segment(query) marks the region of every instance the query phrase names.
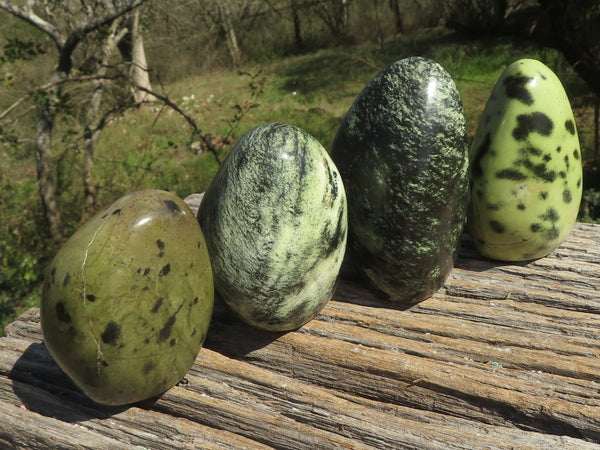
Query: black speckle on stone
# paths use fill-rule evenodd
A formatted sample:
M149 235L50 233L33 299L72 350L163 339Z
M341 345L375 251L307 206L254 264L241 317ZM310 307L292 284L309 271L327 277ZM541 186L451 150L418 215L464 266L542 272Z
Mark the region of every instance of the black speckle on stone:
M495 175L497 176L495 177L502 179L506 179L518 181L522 180L527 179L527 176L521 172L517 170L513 169L502 169L504 170L497 171Z
M545 213L539 216L542 220L549 221L554 223L559 221L560 217L558 213L553 207L547 209Z
M87 294L86 296L86 300L91 302L95 302L96 300L96 298L94 294Z
M163 200L163 203L172 214L176 215L181 213L182 212L180 208L175 201L171 200Z
M195 328L194 328L191 334L192 338L193 337L197 334L197 329Z
M146 344L146 345L150 343L150 339L149 338L145 338L147 339L144 339L144 344Z
M526 209L526 205L522 203L520 203L517 205L517 209L520 210L524 210Z
M567 203L571 203L572 199L572 195L570 190L569 189L565 189L563 192L563 202Z
M159 250L164 250L165 246L164 242L160 239L159 238L156 242L156 244Z
M58 320L65 323L70 323L71 319L70 315L66 310L64 303L60 302L57 302L55 306L55 310L57 315Z
M506 89L506 96L509 98L514 98L527 105L530 106L534 103L533 97L529 91L526 87L527 83L533 79L528 77L522 76L512 76L508 77L504 80L504 84Z
M552 228L548 229L543 233L543 237L547 240L551 241L556 239L559 237L560 231L557 227L553 226Z
M475 178L481 177L483 174L483 169L481 165L482 160L484 156L490 152L491 138L491 134L487 133L482 143L477 149L475 154L475 158L473 162L473 166L472 173Z
M529 170L537 177L547 182L553 182L556 178L556 172L547 169L546 164L542 163L536 164L527 159L525 159L520 161L520 162L525 168Z
M528 135L534 132L544 136L547 136L551 134L554 127L552 120L545 114L541 112L536 112L529 114L524 114L517 116L518 125L513 131L513 136L516 140L521 141L527 139Z
M544 162L546 162L546 163L551 161L552 160L552 156L549 154L545 154L543 158Z
M541 225L538 223L534 223L530 225L530 230L535 233L539 232L540 228L541 230Z
M494 211L498 211L500 209L501 205L498 203L488 203L487 206L488 209Z
M567 175L567 172L565 171L560 171L559 174L560 177L564 179L566 179Z
M200 249L202 245L201 241L198 241L197 244L197 248Z
M562 149L561 145L560 147L559 145L556 149L556 153L561 153Z
M169 344L172 348L173 347L176 345L176 338L175 340L174 338L170 340Z
M571 135L575 135L575 125L573 121L571 120L567 120L565 123L565 127Z
M101 336L102 341L107 344L115 345L117 340L121 334L121 327L114 321L110 321L105 328Z
M489 224L493 231L500 234L505 232L505 227L503 224L496 220L491 220L489 223Z
M542 150L536 147L532 146L529 146L522 149L522 152L529 155L540 156L543 154Z
M113 211L112 215L120 215L120 214L122 210L120 207L119 209L117 209L114 211Z
M580 158L579 150L577 149L576 148L573 152L573 157L577 160L581 159Z
M181 309L182 305L180 305L176 312L170 316L165 323L163 327L159 332L157 340L160 343L164 342L171 336L172 328L176 321L177 315Z
M576 184L577 188L579 188L580 187L582 183L582 179L580 178L579 178Z
M193 304L195 305L199 302L199 298L197 297L196 296L193 300Z
M164 276L168 275L171 269L171 267L169 263L168 263L160 270L159 275L160 276Z
M150 371L154 368L154 363L151 361L149 361L144 364L142 371L144 375L148 375Z
M66 287L69 283L71 279L71 277L70 273L67 272L63 280L63 284L62 282L63 287Z
M546 200L548 197L548 193L547 191L543 191L539 193L539 198L542 200Z
M162 298L157 299L157 300L151 310L152 313L157 313L162 305L164 298L160 297Z
M564 157L564 159L567 171L569 170L570 166L569 154L568 156L567 153Z

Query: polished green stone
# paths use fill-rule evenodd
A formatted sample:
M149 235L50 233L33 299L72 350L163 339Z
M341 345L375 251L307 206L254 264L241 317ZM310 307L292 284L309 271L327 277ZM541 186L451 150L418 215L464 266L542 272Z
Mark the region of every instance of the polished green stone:
M430 296L443 284L452 268L464 223L468 191L468 149L466 143L466 128L461 99L452 78L439 64L425 58L411 57L396 62L375 76L355 100L339 129L333 144L332 157L339 169L346 187L349 209L349 249L352 260L369 281L392 301L408 304L416 303Z
M580 148L574 117L568 98L558 77L547 66L536 60L524 59L515 62L508 67L498 80L482 115L472 147L472 201L469 213L469 228L479 251L486 257L508 261L521 261L543 257L558 247L570 232L576 219L582 194L582 168Z
M64 244L48 267L41 304L41 322L45 345L60 368L90 397L98 403L113 405L127 404L159 395L181 380L193 363L204 340L212 314L214 294L212 272L203 235L195 217L184 202L175 195L164 191L148 190L126 195L87 222Z
M335 284L344 255L347 231L346 199L343 184L334 164L321 144L306 132L291 125L280 123L266 123L247 132L238 142L222 165L203 198L198 214L198 218L206 237L215 277L215 289L225 301L243 320L256 327L274 331L285 331L299 327L314 317L333 295Z

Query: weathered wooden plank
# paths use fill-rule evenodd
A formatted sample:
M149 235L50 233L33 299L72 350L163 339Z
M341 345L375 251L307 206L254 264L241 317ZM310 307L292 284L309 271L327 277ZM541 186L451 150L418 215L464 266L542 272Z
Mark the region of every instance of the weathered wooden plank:
M97 448L119 448L112 443L151 448L259 448L266 445L281 448L598 448L600 441L600 280L600 226L578 224L567 242L546 258L527 263L508 264L479 259L466 235L458 263L443 288L431 298L407 310L381 299L356 277L351 267L346 265L333 301L314 320L295 332L280 334L261 332L242 323L219 301L206 344L187 377L188 384L176 386L155 402L118 409L98 406L81 394L56 367L42 344L38 310L32 309L6 328L7 336L0 339L0 421L7 425L0 430L0 445L38 448L57 443L66 448L85 448L86 441Z

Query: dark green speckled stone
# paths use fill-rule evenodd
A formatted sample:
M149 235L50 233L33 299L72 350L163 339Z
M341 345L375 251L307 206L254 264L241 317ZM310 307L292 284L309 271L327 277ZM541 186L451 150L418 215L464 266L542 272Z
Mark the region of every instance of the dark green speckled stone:
M186 204L173 193L156 190L145 190L126 195L88 221L63 245L49 266L46 276L41 305L41 324L46 347L60 368L91 398L99 403L110 405L124 405L159 395L180 381L192 365L206 336L212 313L214 294L212 272L204 238L196 219Z
M346 199L341 177L326 151L316 139L297 127L282 123L266 123L247 132L238 142L222 165L205 194L198 212L198 219L205 234L214 271L215 289L230 307L246 322L256 327L272 331L285 331L297 328L313 318L332 297L345 250L347 231Z
M392 301L414 304L430 296L441 287L452 268L464 223L468 192L468 155L465 120L460 96L450 75L438 63L419 57L412 57L398 61L378 74L364 89L351 107L334 140L332 158L339 169L346 188L349 211L349 232L348 245L351 257L363 274Z

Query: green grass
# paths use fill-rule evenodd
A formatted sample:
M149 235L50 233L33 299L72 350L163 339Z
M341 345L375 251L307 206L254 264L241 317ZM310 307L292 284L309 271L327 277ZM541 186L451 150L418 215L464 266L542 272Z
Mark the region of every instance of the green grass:
M556 52L514 39L467 39L441 28L412 34L386 43L333 48L244 67L245 76L235 71L220 70L181 80L165 86L164 92L198 123L203 132L219 135L233 133L235 139L257 124L272 121L288 122L305 129L329 149L341 120L359 92L376 73L394 61L412 55L429 57L440 63L454 77L463 101L470 137L475 131L479 116L498 77L509 64L518 58L537 58L549 65L563 81L574 106L584 157L592 155L593 115L591 97L585 86ZM168 108L151 106L129 112L108 124L102 133L96 149L94 177L100 186L98 208L105 206L128 191L152 188L174 191L181 197L205 190L218 167L211 153L197 153L190 127L178 114ZM38 303L42 270L56 251L45 242L35 177L35 164L30 147L0 152L0 177L3 183L0 198L0 249L3 253L2 270L11 269L13 280L0 280L0 329L20 311ZM81 133L71 136L64 124L58 124L55 136L55 148L64 188L60 202L70 233L83 223L81 184ZM254 106L239 121L235 121L236 107ZM250 86L251 82L262 84L262 90ZM29 130L20 130L25 136Z

